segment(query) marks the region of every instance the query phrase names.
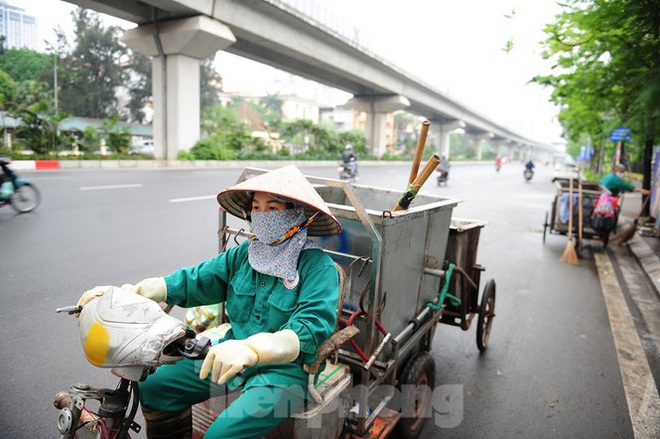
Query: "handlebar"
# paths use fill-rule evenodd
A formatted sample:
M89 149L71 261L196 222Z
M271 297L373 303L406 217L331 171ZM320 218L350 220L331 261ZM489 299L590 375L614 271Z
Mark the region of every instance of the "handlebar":
M83 307L84 306L66 306L68 307L57 308L56 311L58 313L65 312L69 314L69 315L78 314L82 311Z
M182 356L186 358L196 360L205 358L211 346L211 340L208 338L203 336L198 339L195 332L188 328L184 336L174 341L164 348L163 353L167 355L176 356Z

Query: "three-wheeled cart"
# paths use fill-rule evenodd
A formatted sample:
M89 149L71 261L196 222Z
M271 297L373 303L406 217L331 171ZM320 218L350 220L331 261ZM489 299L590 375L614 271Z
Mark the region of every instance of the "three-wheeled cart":
M334 180L307 176L342 225L341 235L316 239L338 266L342 288L338 305L338 330L319 350L319 360L325 366L315 383L316 365L310 365L308 390L313 402L271 431L267 437L308 438L367 438L386 437L396 429L395 438L417 438L429 417L438 416L432 406L435 377L435 362L430 352L437 323L442 322L468 329L474 316L478 315L478 348L483 351L486 347L495 306L495 282L488 281L480 304L477 298L482 267L475 263L479 234L484 222L452 219L452 212L459 200L419 193L407 210L393 211L403 193ZM193 407L195 434L199 436L230 400L210 401ZM228 225L226 215L221 210L219 229L221 250L248 236L242 229ZM248 167L239 178L239 182L266 171Z
M579 249L580 244L579 239L579 184L581 184L582 200L581 206L582 212L582 239L594 239L602 241L606 247L609 239L609 232L605 233L594 230L591 226L590 221L591 215L598 199L605 190L599 182L593 181L580 181L577 177L573 182L573 206L572 236L575 241L575 247ZM548 230L552 234L567 235L569 231L569 211L568 204L571 197L570 190L570 182L568 178L554 179L557 192L551 203L550 211L546 213L543 228L543 242L545 243Z

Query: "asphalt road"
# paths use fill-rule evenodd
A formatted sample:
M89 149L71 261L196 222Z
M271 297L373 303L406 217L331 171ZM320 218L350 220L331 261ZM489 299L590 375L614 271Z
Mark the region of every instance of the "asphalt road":
M542 222L556 191L550 180L550 168L540 167L530 184L523 180L521 163L509 163L497 174L491 165L453 165L448 186L438 187L430 180L423 190L463 200L455 209L453 217L481 219L489 223L481 232L477 262L485 267L481 285L493 278L497 285L496 315L487 352L479 355L474 328L464 331L454 326L438 325L432 351L436 362L436 384L440 390L437 408L423 432L421 438L558 438L633 437L617 356L595 265L591 258L583 259L578 267L559 262L567 240L562 236L550 236L542 243ZM0 402L0 432L7 438L55 438L57 411L52 405L52 395L76 382L113 387L117 381L108 371L93 367L83 358L74 317L55 313L55 308L74 304L83 291L94 286L137 282L146 277L166 274L179 267L194 264L217 254L217 207L214 194L236 181L241 169L190 169L186 170L48 171L22 173L41 189L44 201L36 212L17 216L8 206L0 210L0 296L2 395ZM408 166L388 165L380 167L362 167L359 184L403 190L408 177ZM335 167L301 169L309 175L336 178Z

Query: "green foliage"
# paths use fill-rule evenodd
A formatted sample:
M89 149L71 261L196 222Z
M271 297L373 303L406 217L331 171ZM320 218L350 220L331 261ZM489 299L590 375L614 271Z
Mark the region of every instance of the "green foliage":
M277 94L270 94L260 99L260 111L265 127L270 130L276 130L281 125L282 119L282 111L283 101L281 97Z
M551 100L561 107L559 119L564 128L571 150L575 151L587 135L595 145L601 144L612 150L608 136L612 129L619 126L629 126L632 130L632 156L641 155L641 150L651 148L660 131L660 11L657 1L620 0L616 1L584 0L571 0L563 4L563 9L556 22L547 25L545 31L548 37L544 42L545 52L543 57L554 60L554 75L536 76L533 81L553 88ZM650 153L645 167L650 168Z
M191 148L190 153L196 160L236 160L239 154L234 150L223 147L223 139L218 135L214 135L209 138L200 140Z
M105 133L106 144L112 152L123 154L127 154L130 146L130 132L127 128L118 126L118 115L107 120L103 121L103 129Z
M81 151L88 152L93 151L97 149L100 143L100 139L96 128L92 126L86 126L83 131L83 137L78 140L78 144Z
M143 110L151 98L152 92L152 69L151 60L146 56L136 52L130 51L127 62L125 62L124 67L127 73L126 82L125 86L129 89L130 99L126 107L128 111L127 119L139 123L144 123L146 119L146 115Z
M27 147L37 154L45 154L58 151L64 144L71 139L67 136L62 136L58 131L58 124L66 115L45 118L27 109L14 109L10 111L10 114L21 119L22 124L16 128L15 135L17 139L22 139Z
M77 116L105 119L117 115L118 105L115 90L127 82L127 73L122 66L127 54L127 49L119 43L118 37L122 30L117 26L103 27L98 13L83 8L79 8L71 13L74 27L75 45L70 49L66 36L61 29L57 32L59 48L53 49L60 55L57 63L59 91L58 95L59 107L64 111ZM52 68L50 74L52 78Z
M0 56L0 70L6 72L12 79L18 83L29 80L36 81L43 80L44 74L48 67L52 65L52 59L50 55L41 53L25 48L11 48Z
M15 93L16 88L16 84L14 80L6 72L0 71L0 104L3 108L5 103L12 101Z
M177 159L179 160L192 161L196 159L194 154L190 151L184 150L180 150L177 154Z
M222 77L215 69L211 59L205 59L200 64L200 106L202 110L213 106L219 103L218 92L222 90Z

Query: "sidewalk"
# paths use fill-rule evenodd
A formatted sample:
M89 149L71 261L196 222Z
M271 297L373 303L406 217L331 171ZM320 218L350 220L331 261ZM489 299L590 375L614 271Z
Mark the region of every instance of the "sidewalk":
M644 272L655 289L658 299L660 299L660 238L651 236L643 236L640 232L641 220L637 228L637 233L623 246L627 245L643 272ZM620 233L633 223L634 219L639 215L639 209L641 205L641 198L636 195L634 196L627 195L623 205L616 233Z
M632 423L635 439L660 438L660 255L660 239L635 233L631 239L621 246L611 244L603 251L599 249L593 253L607 310L608 317L616 350L630 417ZM640 205L628 202L628 212L621 213L617 233L625 230L640 212L630 213L630 207Z
M634 238L629 241L628 245L641 267L648 277L650 282L654 286L660 300L660 238L654 237L644 237L637 233Z

